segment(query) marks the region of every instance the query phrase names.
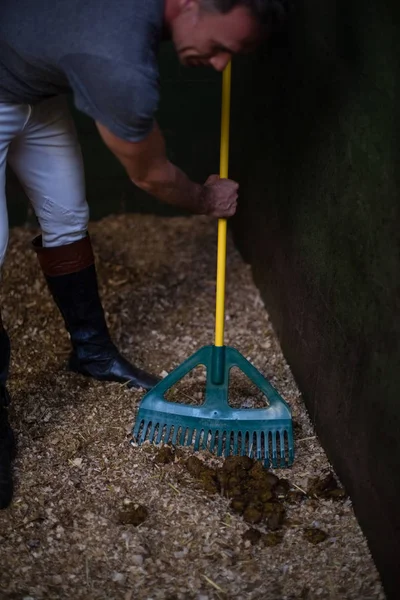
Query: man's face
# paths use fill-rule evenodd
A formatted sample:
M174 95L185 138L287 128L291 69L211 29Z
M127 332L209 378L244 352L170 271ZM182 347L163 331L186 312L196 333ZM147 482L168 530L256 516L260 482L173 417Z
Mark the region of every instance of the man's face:
M222 71L225 67L233 54L249 52L254 49L261 39L262 31L256 20L245 6L237 6L228 13L220 13L202 9L200 0L181 0L181 11L171 24L172 37L180 62L187 66L211 66L218 71Z

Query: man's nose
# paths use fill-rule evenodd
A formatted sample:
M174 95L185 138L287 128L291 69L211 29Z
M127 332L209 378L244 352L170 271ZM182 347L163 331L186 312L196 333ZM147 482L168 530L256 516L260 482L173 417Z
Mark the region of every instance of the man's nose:
M210 63L212 67L216 70L221 72L224 70L231 58L231 55L227 52L223 52L225 53L220 53L210 59Z

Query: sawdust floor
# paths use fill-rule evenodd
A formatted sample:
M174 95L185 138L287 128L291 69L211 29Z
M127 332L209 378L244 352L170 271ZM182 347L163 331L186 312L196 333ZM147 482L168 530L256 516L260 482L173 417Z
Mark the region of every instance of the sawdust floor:
M218 494L208 494L185 469L185 458L191 454L186 450L169 465L157 464L154 451L129 445L131 428L142 391L130 391L119 385L96 382L65 372L69 344L62 322L48 292L28 242L36 232L21 228L13 230L2 282L3 318L11 336L13 349L10 389L13 398L12 423L18 435L19 455L15 465L16 491L12 508L0 513L0 598L51 599L167 599L211 600L215 598L250 599L384 599L378 576L349 500L337 501L308 497L287 505L282 542L274 546L242 540L250 525L230 509L229 500ZM216 239L216 222L205 218L159 218L154 216L120 215L90 226L97 260L101 290L111 331L121 350L136 363L159 374L172 369L203 345L213 343ZM229 242L228 261L226 343L235 346L265 374L291 405L296 423L296 462L292 469L277 472L289 480L294 491L307 490L310 478L326 474L331 469L306 415L302 401L283 358L250 271ZM148 518L138 526L121 523L120 512L135 502L148 508ZM304 528L318 528L327 534L325 541L314 545L305 537ZM204 455L209 464L222 463ZM262 524L253 526L263 532L267 531ZM244 407L253 401L242 398Z

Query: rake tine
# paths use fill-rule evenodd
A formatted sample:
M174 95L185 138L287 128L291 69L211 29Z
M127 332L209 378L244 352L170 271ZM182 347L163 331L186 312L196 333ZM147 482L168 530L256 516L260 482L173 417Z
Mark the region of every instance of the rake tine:
M250 432L246 431L244 438L242 442L242 449L243 455L249 456L250 457L251 456L252 448L250 440Z
M251 457L254 456L255 458L256 454L256 447L255 449L251 438L251 434L249 431L246 436L245 446L245 450L247 448L246 452L245 452L247 456Z
M176 439L178 436L178 427L174 427L174 434L173 432L172 437L171 443L174 447L176 444Z
M238 449L238 432L234 432L234 436L233 453L234 455L238 455L239 454Z
M162 425L160 424L159 423L159 428L156 440L156 444L159 444L161 440L163 433L163 429L164 429Z
M272 462L275 469L277 466L277 444L276 433L274 430L272 433Z
M164 443L167 444L168 444L169 439L171 430L171 425L167 425L166 432L164 438Z
M140 421L138 420L135 425L134 432L133 431L133 436L139 443L139 431L140 433L141 429L142 424L146 421L142 420Z
M255 460L257 460L261 458L261 432L259 431L255 431L254 438L254 442L252 458Z
M177 427L175 426L177 425L171 425L170 428L169 436L167 437L171 437L171 442L170 442L172 446L172 439L174 438L174 434Z
M255 454L258 461L261 457L261 432L259 431L257 431L256 435L257 439L256 452L256 454Z
M158 424L155 422L156 423L152 423L151 432L150 430L149 439L150 443L152 443L153 442L155 430Z
M140 437L139 444L142 444L145 440L147 436L148 429L151 424L151 422L144 421Z
M220 456L222 455L223 437L223 432L219 431L218 434L218 444L217 455Z
M210 432L211 434L211 439L209 445L209 451L212 452L213 452L215 445L215 440L217 432L215 429L214 431Z
M182 430L181 439L181 444L184 445L182 446L187 445L187 440L189 437L189 429L190 428L186 427Z
M242 455L244 456L249 455L249 451L250 443L248 447L247 448L247 444L246 440L249 439L249 435L248 432L246 432L242 440Z
M203 430L204 435L203 436L202 440L201 447L202 450L206 450L208 445L208 440L211 433L211 431L207 430Z
M181 426L178 431L178 439L177 437L178 442L176 442L180 445L182 445L184 444L185 434L186 428L183 426Z
M246 433L247 445L247 456L251 457L255 450L254 449L254 443L251 431L249 431Z
M285 451L284 436L284 432L282 431L280 431L280 450L281 462L281 466L282 468L285 464Z
M224 457L226 458L229 456L230 452L231 439L231 435L229 432L225 431L224 434L225 442Z
M157 423L154 429L152 437L152 443L156 443L157 441L158 434L160 430L161 426L161 424L159 423Z
M256 456L257 436L257 432L253 431L254 432L249 432L249 438L248 436L249 442L249 447L248 456L251 458Z
M202 430L198 429L196 434L194 446L194 451L198 451L199 449L201 433Z
M181 426L180 431L178 442L179 445L184 445L185 438L186 432L186 428Z
M254 451L253 445L253 441L252 437L251 432L247 432L247 456L251 457Z
M264 432L264 458L265 464L268 468L270 465L269 446L269 434L268 432Z
M173 436L171 441L172 445L176 445L177 438L179 433L181 429L180 427L174 427L174 429Z
M193 435L194 431L193 428L188 428L187 433L186 444L184 445L190 446L192 443Z
M193 428L191 433L190 440L190 441L189 445L194 445L196 441L197 434L198 432L196 428ZM193 439L195 440L193 443Z
M289 459L291 463L294 459L294 448L293 439L291 435L288 434L290 433L286 431L287 435L288 445Z

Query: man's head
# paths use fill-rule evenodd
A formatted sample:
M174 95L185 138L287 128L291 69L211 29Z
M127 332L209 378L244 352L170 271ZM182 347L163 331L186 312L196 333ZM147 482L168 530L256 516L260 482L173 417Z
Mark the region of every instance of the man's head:
M183 64L191 66L208 65L219 71L223 70L233 54L244 53L253 50L280 17L283 12L284 0L166 0L165 20L167 26L170 30L174 44L180 60Z

